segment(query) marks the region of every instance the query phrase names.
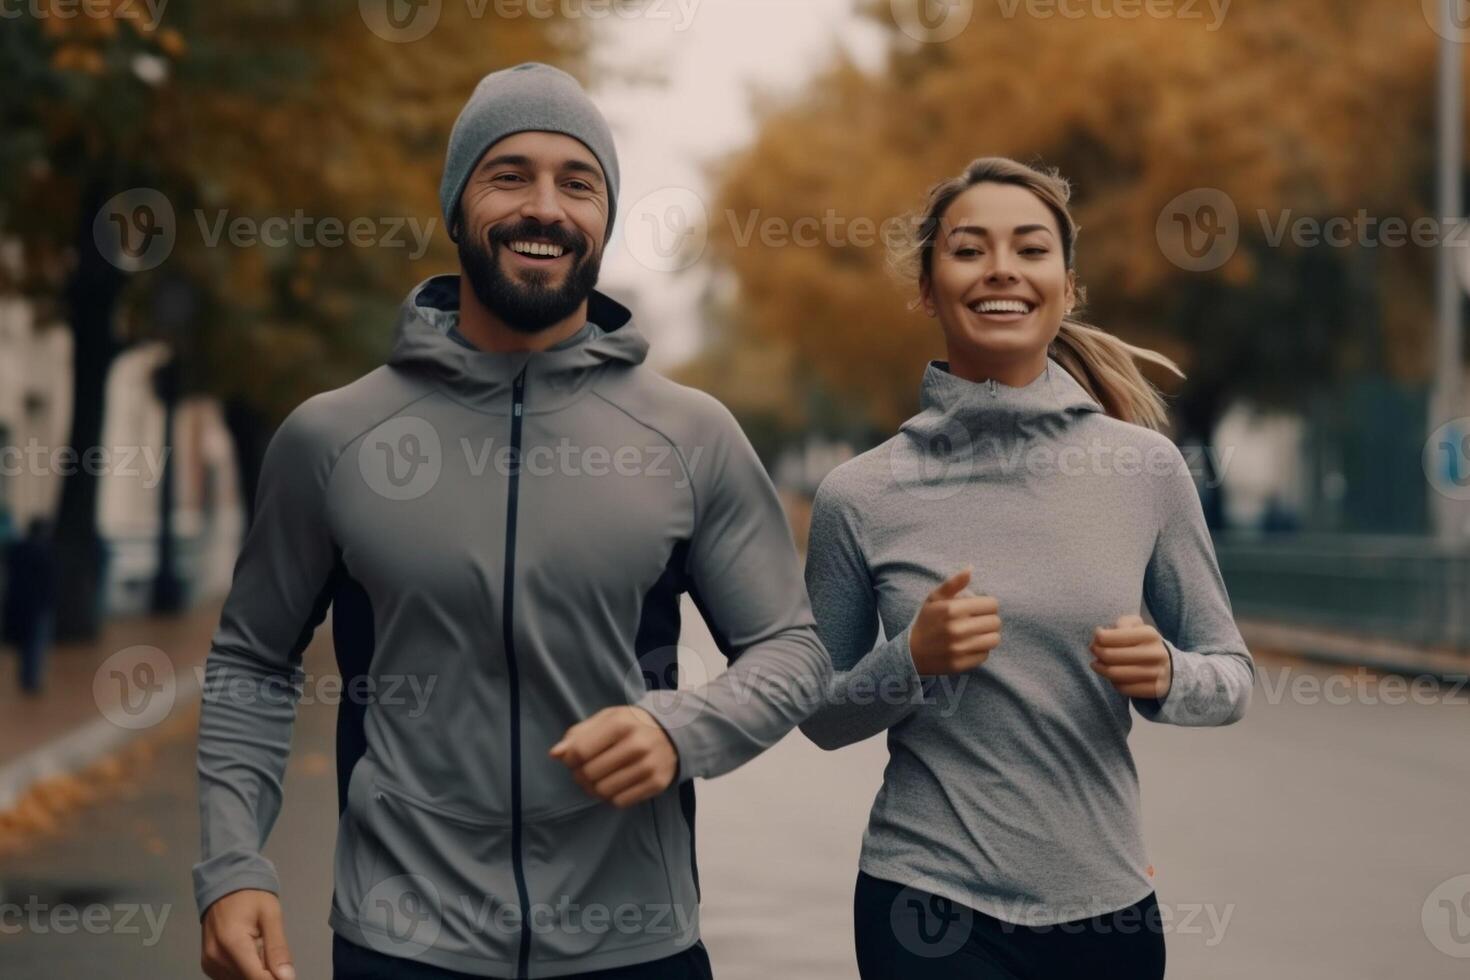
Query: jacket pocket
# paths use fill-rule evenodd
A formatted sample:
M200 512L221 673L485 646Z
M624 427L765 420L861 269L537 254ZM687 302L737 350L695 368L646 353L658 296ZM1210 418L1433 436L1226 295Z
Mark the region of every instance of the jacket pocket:
M350 919L356 919L357 911L372 883L379 845L364 822L371 793L371 776L365 756L359 759L350 775L345 806L340 816L333 861L334 873L333 905Z
M370 767L363 780L361 826L376 850L366 877L361 883L356 906L348 909L375 948L390 955L411 958L430 948L449 955L514 964L518 951L520 924L510 851L510 824L504 819L479 817L449 810L419 799L383 775L366 756L357 765Z
M692 888L680 885L688 877L687 860L670 859L667 826L677 808L677 792L667 792L635 806L622 810L600 801L526 822L523 828L531 906L533 960L540 962L564 960L595 962L605 956L647 945L686 942L698 929L697 907Z

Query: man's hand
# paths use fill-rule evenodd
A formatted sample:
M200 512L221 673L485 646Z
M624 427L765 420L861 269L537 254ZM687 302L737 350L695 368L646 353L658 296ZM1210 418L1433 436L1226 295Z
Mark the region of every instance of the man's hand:
M971 569L965 568L950 577L931 592L916 616L910 636L910 650L917 674L928 676L958 674L982 665L1000 642L1001 619L997 600L992 596L961 595L971 581Z
M1119 617L1114 627L1097 627L1090 649L1095 658L1091 665L1093 669L1107 679L1122 694L1128 697L1162 699L1169 693L1172 681L1171 657L1160 635L1154 627L1145 625L1141 616L1134 614Z
M619 706L605 709L568 729L561 740L550 749L550 755L570 767L577 783L591 795L622 809L660 794L670 785L677 770L678 758L676 749L661 725L644 709L631 706Z
M258 889L242 889L223 896L208 907L204 916L201 964L204 974L212 980L295 980L295 973L285 936L281 907L276 894Z

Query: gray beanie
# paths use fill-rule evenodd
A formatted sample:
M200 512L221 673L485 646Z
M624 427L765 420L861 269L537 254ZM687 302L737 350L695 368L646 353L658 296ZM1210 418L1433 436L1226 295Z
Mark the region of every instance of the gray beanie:
M605 175L609 199L607 237L611 237L619 184L619 167L612 134L604 118L574 77L561 70L543 63L529 62L489 74L480 81L458 117L451 132L440 191L441 207L448 226L452 229L455 209L471 172L489 147L509 135L529 131L543 131L563 134L581 141L594 154Z

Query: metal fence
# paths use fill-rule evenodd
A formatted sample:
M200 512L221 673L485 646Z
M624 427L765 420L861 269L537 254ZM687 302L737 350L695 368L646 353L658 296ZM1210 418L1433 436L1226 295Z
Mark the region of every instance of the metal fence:
M1431 538L1412 536L1322 535L1256 536L1227 531L1216 538L1216 549L1236 617L1276 621L1377 638L1433 649L1470 652L1470 548L1446 546Z

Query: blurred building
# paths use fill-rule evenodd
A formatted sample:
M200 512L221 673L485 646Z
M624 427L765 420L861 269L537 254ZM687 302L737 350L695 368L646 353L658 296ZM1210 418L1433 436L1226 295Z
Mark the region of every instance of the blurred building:
M227 591L244 519L232 443L215 399L195 397L182 400L175 414L172 451L164 453L164 407L154 391L151 372L169 356L163 345L147 344L130 349L116 359L109 376L99 473L98 529L110 551L104 601L108 613L146 611L157 563L161 494L166 462L171 460L179 573L190 602ZM9 515L10 534L22 531L32 517L56 515L67 468L82 466L80 457L60 456L59 450L68 445L71 419L72 336L64 324L37 324L33 306L21 298L0 296L0 511Z
M32 517L54 515L60 499L61 477L49 468L30 465L25 454L27 446L50 447L65 444L71 420L71 333L60 324L41 327L35 323L33 307L21 298L0 295L0 509L8 512L11 528L24 529Z

